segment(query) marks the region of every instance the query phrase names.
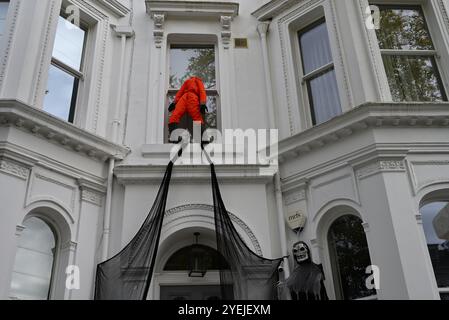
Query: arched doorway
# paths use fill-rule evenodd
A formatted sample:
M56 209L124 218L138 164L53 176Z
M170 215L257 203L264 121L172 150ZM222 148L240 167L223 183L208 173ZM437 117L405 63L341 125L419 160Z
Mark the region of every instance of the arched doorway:
M333 221L328 231L327 238L332 269L334 277L334 283L336 294L336 298L340 300L352 300L364 298L376 295L376 290L367 288L365 282L366 275L365 271L367 267L371 265L371 261L366 236L362 224L362 220L357 216L350 214L345 214Z
M219 270L228 267L227 262L216 249L214 231L209 229L197 227L195 228L187 228L177 232L164 241L160 249L160 256L158 259L158 268L154 276L154 299L167 300L221 300L222 294L220 283L220 275ZM232 287L227 289L232 291Z

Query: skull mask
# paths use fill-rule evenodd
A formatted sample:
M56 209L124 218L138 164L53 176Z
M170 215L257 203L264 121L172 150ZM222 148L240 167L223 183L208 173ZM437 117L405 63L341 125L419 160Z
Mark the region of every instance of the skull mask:
M306 243L302 242L298 242L293 245L293 256L296 262L299 264L306 262L310 260L310 252L309 248Z

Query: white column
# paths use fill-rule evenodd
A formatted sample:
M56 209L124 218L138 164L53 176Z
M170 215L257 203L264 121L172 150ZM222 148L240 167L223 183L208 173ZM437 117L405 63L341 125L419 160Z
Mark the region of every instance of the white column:
M165 97L161 95L163 83L162 65L163 63L163 48L165 36L164 35L165 14L153 14L152 18L154 21L154 28L153 32L154 44L151 45L151 57L149 73L149 96L147 100L149 104L147 108L146 139L146 144L158 144L163 143L164 123L164 117L165 107L163 101L165 101Z
M276 128L276 121L274 109L274 103L272 82L271 69L269 57L268 47L267 40L267 34L270 24L269 22L263 22L258 25L257 28L261 41L261 44L263 60L265 77L265 86L267 102L268 126L268 128L272 129Z
M380 289L378 293L379 299L439 299L436 283L431 265L426 257L428 256L426 245L421 236L422 231L417 216L418 209L412 196L403 158L398 157L393 159L386 158L374 159L357 170L357 176L364 219L369 226L369 231L367 235L372 263L380 268Z

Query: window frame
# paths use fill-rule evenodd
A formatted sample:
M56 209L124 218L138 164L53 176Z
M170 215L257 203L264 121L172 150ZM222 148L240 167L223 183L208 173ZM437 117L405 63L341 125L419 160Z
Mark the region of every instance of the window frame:
M170 85L170 67L171 65L170 52L172 48L176 49L177 48L193 49L200 48L213 48L215 57L215 89L206 89L207 97L215 97L216 103L217 115L216 117L217 127L213 129L221 130L221 107L220 98L219 63L218 56L219 52L218 43L213 41L192 41L177 39L176 35L172 35L176 38L167 42L167 58L166 69L167 75L165 95L166 105L168 106L169 102L171 101L170 97L175 96L180 88L172 88ZM165 126L165 136L164 140L166 144L169 140L168 131L168 126ZM165 107L165 123L167 123L170 116L170 114Z
M8 26L6 22L8 21L8 18L11 7L11 0L0 0L0 3L8 3L8 10L7 10L4 22L5 22L4 26L6 28L0 34L0 40L5 34L5 30L6 30Z
M85 61L86 55L87 45L89 34L89 25L83 21L80 20L80 24L79 28L85 32L84 35L82 53L81 57L80 70L75 69L63 62L53 56L53 50L51 56L50 68L52 66L73 77L74 81L72 93L70 106L68 119L64 121L74 124L75 122L75 115L77 107L80 88L80 82L83 82L85 79ZM67 15L64 10L64 7L61 8L58 18L61 17L66 20L67 19ZM44 109L45 107L45 95L44 97ZM56 32L55 35L56 38Z
M432 50L427 50L393 49L382 49L379 45L379 40L376 33L375 34L383 68L387 81L389 81L385 66L383 59L384 56L405 56L409 57L411 56L430 57L433 63L436 78L442 94L442 102L446 102L449 101L448 90L443 74L440 70L443 70L440 63L441 59L441 55L439 54L439 50L434 40L434 36L432 33L432 29L428 22L426 11L423 5L420 1L410 1L409 3L401 2L391 3L380 0L369 2L369 4L377 6L380 9L384 8L397 9L399 10L404 9L418 10L422 15L425 23L426 29L432 42L434 49ZM388 90L391 92L390 84L388 82ZM399 102L405 102L404 100ZM419 100L414 102L420 102Z
M424 196L420 203L419 208L419 213L422 217L421 209L427 205L437 202L447 202L449 205L449 197L444 192L445 189L441 190L437 190L428 194ZM432 263L432 259L428 247L427 239L423 224L421 224L421 231L423 235L424 243L426 250L425 250L430 267L438 290L439 295L444 294L449 294L449 287L439 287L438 284L434 268Z
M316 120L315 109L310 82L318 77L328 73L334 71L337 78L335 65L335 61L331 42L329 29L325 15L321 15L320 17L313 20L301 28L297 29L296 34L296 39L298 51L298 64L300 67L299 81L303 90L304 95L308 108L305 108L310 120L309 124L312 127L319 125ZM302 47L301 44L301 36L307 32L322 24L325 24L329 42L329 46L332 62L326 64L306 74L305 70ZM338 89L339 97L339 105L340 103L341 113L345 112L341 103L340 90L338 84L338 78L336 84Z

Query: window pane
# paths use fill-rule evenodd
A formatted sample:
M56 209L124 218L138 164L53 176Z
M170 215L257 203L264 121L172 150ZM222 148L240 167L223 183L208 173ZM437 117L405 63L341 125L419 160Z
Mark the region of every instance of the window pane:
M206 47L190 48L172 47L170 51L170 88L179 89L185 80L192 76L196 76L202 79L206 89L215 89L216 85L215 48L213 47Z
M380 48L385 49L432 50L434 49L424 16L421 10L416 8L395 8L387 6L383 8L381 5L381 23L380 28L377 32Z
M340 298L351 300L375 295L377 291L367 289L365 284L366 278L366 268L371 265L371 261L365 233L362 226L362 221L357 217L351 215L347 215L337 219L332 225L328 234L328 238L329 246L333 260L334 277L337 277L336 289L340 294Z
M308 82L308 88L313 111L313 119L315 125L325 122L336 116L340 115L342 111L341 108L340 101L336 79L334 69L309 81Z
M7 2L0 2L0 36L3 35L5 27L6 19L9 5L9 1Z
M54 257L53 253L56 243L54 235L49 226L43 220L36 218L30 218L24 222L25 228L19 240L12 278L10 296L14 299L47 300L50 287Z
M324 22L304 32L300 32L300 43L303 65L305 75L323 66L332 62L332 58L327 29L325 21Z
M76 98L76 91L77 79L51 64L49 71L49 75L46 96L44 102L44 111L45 111L66 121L72 120L70 116L72 101L72 97Z
M446 207L446 210L449 210L449 202L433 202L422 207L420 211L422 216L423 226L426 238L427 244L433 267L438 286L441 287L449 287L449 240L439 238L435 231L433 224L434 219L442 209Z
M56 35L54 47L52 56L57 59L76 70L80 71L81 67L83 52L84 45L85 31L76 26L60 16L58 22L57 30Z
M434 58L427 56L396 56L384 55L383 59L392 95L394 101L445 101L446 97L439 77Z

